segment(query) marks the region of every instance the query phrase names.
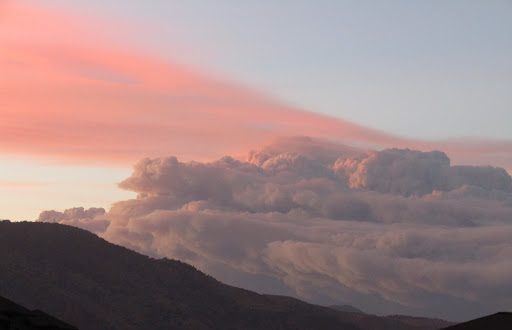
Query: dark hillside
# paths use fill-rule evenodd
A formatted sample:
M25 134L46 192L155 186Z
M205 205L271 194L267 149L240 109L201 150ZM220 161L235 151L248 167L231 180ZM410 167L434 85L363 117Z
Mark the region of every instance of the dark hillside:
M93 234L77 228L56 224L24 222L14 223L0 222L0 294L31 309L41 309L83 330L112 329L126 330L191 329L392 329L434 329L428 322L419 327L411 327L398 319L383 318L369 315L336 311L332 309L308 304L292 298L264 295L225 285L202 273L191 266L175 260L157 260L109 243Z
M52 317L44 312L38 310L32 311L25 308L7 299L0 297L0 330L76 330L76 328Z
M500 312L494 314L473 320L455 325L442 329L443 330L487 330L485 329L494 330L508 330L512 329L512 312Z

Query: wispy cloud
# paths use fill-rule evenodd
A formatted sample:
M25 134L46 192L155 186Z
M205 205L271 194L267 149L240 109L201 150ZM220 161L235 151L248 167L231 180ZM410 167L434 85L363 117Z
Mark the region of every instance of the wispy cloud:
M38 188L46 186L52 183L47 182L39 182L19 181L12 181L0 180L0 189L25 189Z
M7 6L3 11L0 38L0 94L0 111L2 118L0 125L0 150L5 153L17 153L77 162L129 163L141 157L177 154L186 159L211 159L227 153L234 154L267 140L284 135L307 135L327 138L354 145L377 147L412 147L424 150L440 148L448 152L455 162L485 164L490 163L512 168L512 143L508 141L442 142L419 141L395 136L339 119L312 113L288 106L239 84L232 83L169 61L146 55L134 47L123 47L110 43L100 31L109 29L109 24L92 22L72 14L29 7Z

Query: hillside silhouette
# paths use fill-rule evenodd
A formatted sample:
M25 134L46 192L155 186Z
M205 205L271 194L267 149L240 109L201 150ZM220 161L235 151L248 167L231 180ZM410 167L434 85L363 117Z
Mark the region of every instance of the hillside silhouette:
M77 330L76 328L57 319L39 310L31 311L7 299L0 297L0 330Z
M422 319L416 323L404 322L398 318L373 316L362 313L345 312L309 304L293 298L259 294L223 284L180 261L164 259L153 259L108 242L89 232L73 227L57 224L25 222L15 223L3 221L0 226L0 295L31 309L40 309L83 330L206 329L323 329L422 330L439 328L439 320ZM450 325L446 321L442 326Z
M512 312L500 312L494 314L483 317L444 328L441 330L483 330L487 329L491 330L508 330L512 329Z

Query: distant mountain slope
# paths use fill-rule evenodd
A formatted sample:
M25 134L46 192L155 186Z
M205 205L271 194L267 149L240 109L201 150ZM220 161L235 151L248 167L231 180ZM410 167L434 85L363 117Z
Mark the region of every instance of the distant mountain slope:
M421 329L425 328L438 329L446 327L450 324L454 324L452 322L448 322L444 320L440 319L429 318L421 317L408 316L404 315L390 315L388 316L384 316L388 319L392 319L400 321L403 324L412 329Z
M44 223L12 223L5 221L0 223L0 294L32 309L40 308L84 330L205 329L330 329L389 330L434 329L428 324L412 327L403 321L362 314L341 312L325 307L311 305L289 297L262 295L223 284L182 262L164 259L156 260L109 243L86 231L68 226Z
M500 312L494 314L473 320L455 325L442 329L443 330L487 330L485 329L494 330L508 330L512 329L512 312Z
M447 326L450 322L444 321L446 320L427 318L402 315L390 315L382 317L391 320L396 320L400 322L404 325L411 329L438 329ZM339 311L360 314L369 315L361 310L353 306L349 305L332 305L328 307Z
M338 311L346 312L359 313L364 313L363 311L353 306L349 305L331 305L329 307Z
M39 310L31 311L7 299L0 297L0 330L77 330L76 328L61 321Z

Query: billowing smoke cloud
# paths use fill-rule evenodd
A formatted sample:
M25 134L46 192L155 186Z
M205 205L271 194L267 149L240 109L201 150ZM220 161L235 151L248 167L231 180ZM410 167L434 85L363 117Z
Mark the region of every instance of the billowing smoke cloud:
M118 202L109 211L76 209L60 212L42 212L40 220L72 224L94 231L106 239L152 256L177 258L190 263L226 282L260 291L293 294L317 303L347 302L374 313L412 313L456 319L512 308L512 180L504 169L489 167L451 166L449 158L440 151L424 152L394 149L379 151L366 151L302 137L282 139L259 150L250 152L246 161L225 157L213 162L181 162L175 157L142 160L135 167L132 175L119 185L123 188L138 192L137 199Z
M491 190L496 189L510 191L512 185L511 178L503 168L466 166L450 166L450 161L446 154L438 151L424 152L409 150L389 149L384 151L374 152L357 159L349 159L339 158L334 166L334 170L348 181L350 188L362 188L377 191L383 193L399 194L407 196L412 195L424 195L437 190L451 190L467 184Z
M62 212L51 210L41 212L38 219L38 221L59 223L79 227L96 233L105 231L109 224L108 220L102 218L106 213L103 208L90 208L86 210L82 207L77 207L75 208L68 209Z

